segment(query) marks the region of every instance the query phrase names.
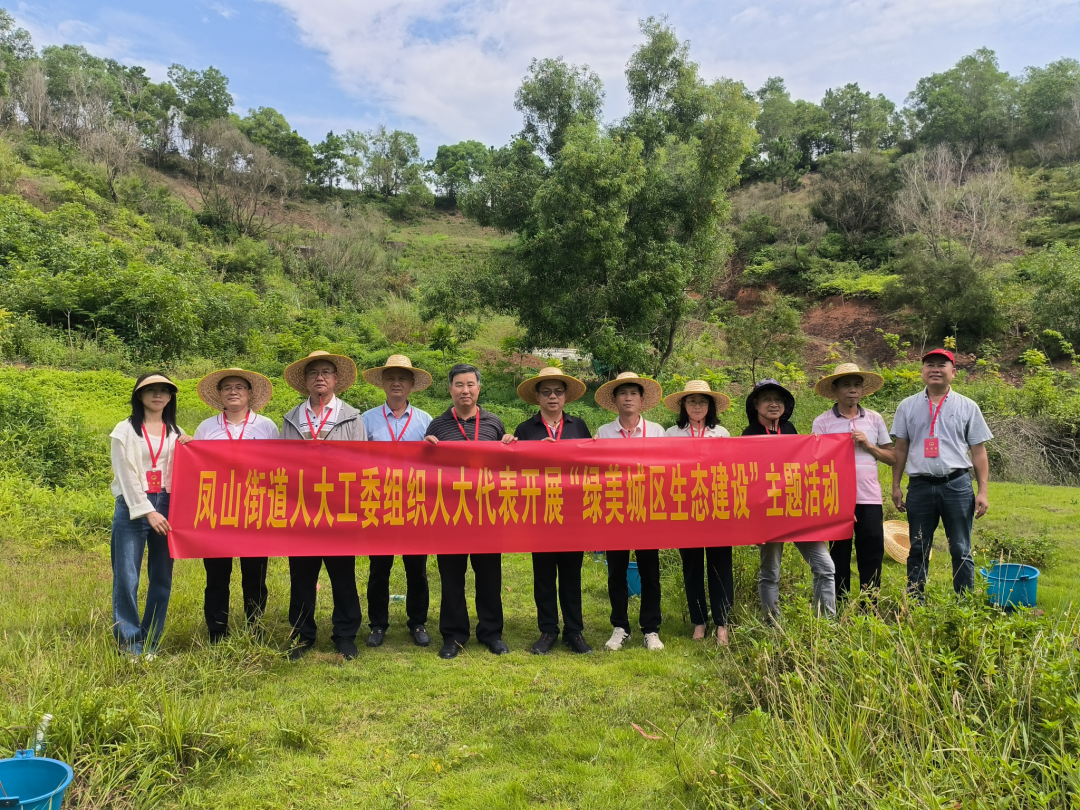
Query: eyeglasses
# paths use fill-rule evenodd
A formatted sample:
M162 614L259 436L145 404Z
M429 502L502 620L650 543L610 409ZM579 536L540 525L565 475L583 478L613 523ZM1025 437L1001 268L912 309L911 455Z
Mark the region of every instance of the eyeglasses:
M246 385L240 384L236 384L234 385L229 385L223 386L219 389L220 393L244 392L251 389Z
M538 397L547 398L553 396L560 397L564 397L566 393L566 390L562 388L556 389L547 388L538 390Z
M312 379L325 378L329 379L337 376L336 371L326 370L320 370L310 369L305 371L305 377Z

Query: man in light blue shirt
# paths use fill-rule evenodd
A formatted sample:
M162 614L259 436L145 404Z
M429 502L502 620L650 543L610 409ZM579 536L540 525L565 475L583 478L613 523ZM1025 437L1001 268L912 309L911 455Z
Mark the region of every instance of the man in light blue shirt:
M927 389L902 401L896 411L891 432L896 439L893 466L893 502L899 511L908 513L911 546L907 562L908 587L911 594L921 601L927 575L934 534L940 521L947 537L952 561L954 591L958 593L974 588L974 563L971 553L972 518L982 517L989 507L987 492L989 465L985 443L994 438L978 405L950 388L956 373L953 353L943 349L933 349L922 358L922 377ZM910 480L906 500L900 486L905 469ZM977 494L972 489L972 469L977 486Z
M365 412L362 417L370 441L423 441L432 416L408 403L410 394L428 388L433 382L428 372L413 367L409 358L402 355L391 355L384 366L365 370L362 375L366 381L385 390L386 403ZM431 643L426 629L430 599L427 575L427 555L402 555L407 584L405 604L410 635L417 646L426 647ZM389 623L389 581L394 559L393 555L371 555L367 590L368 612L371 631L366 642L369 647L382 646Z

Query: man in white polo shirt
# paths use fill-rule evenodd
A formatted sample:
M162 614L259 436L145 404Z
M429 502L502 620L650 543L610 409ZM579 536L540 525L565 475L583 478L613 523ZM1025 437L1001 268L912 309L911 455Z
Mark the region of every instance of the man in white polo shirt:
M633 372L624 372L598 389L594 397L597 404L605 409L619 414L617 420L599 427L596 439L624 439L663 438L666 432L659 424L645 420L642 414L660 403L663 391L656 381L638 376ZM659 628L662 620L659 551L655 549L646 549L635 552L641 583L641 600L639 618L646 648L650 650L662 650L664 646L659 637ZM608 586L613 634L605 646L610 651L619 650L631 634L628 612L628 592L627 573L631 550L609 550L606 555L608 566Z
M889 464L893 462L892 441L881 414L861 406L861 400L879 390L885 382L880 374L862 371L853 362L838 365L833 373L822 378L815 387L816 393L824 398L836 400L836 406L815 418L812 430L813 434L850 434L855 447L857 494L855 511L854 544L861 591L873 594L880 589L882 563L884 554L883 501L877 466L878 462ZM838 598L846 597L850 590L852 539L830 542L830 554L835 567L835 591Z
M981 517L989 507L987 492L989 464L985 445L993 436L977 403L950 389L956 373L954 355L945 349L934 349L922 357L922 378L926 386L925 390L902 401L897 409L891 433L896 438L892 498L897 509L908 512L911 547L907 563L908 589L917 599L922 600L935 531L940 520L945 531L952 560L954 590L958 593L974 588L974 563L971 553L972 518ZM906 502L900 485L905 470L910 478ZM972 489L972 468L978 487L977 495Z

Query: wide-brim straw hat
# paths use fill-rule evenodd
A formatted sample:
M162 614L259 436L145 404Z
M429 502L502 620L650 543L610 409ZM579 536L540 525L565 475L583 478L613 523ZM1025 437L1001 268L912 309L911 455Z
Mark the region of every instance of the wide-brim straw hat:
M905 521L895 520L883 522L884 538L884 548L887 554L898 563L906 564L910 551L909 523ZM932 558L933 551L931 547L929 556Z
M248 406L251 411L258 412L268 404L272 398L273 390L271 381L263 375L235 367L216 370L199 381L197 388L198 395L202 401L214 410L224 410L225 406L218 389L220 382L227 377L238 377L247 381L251 388L251 393Z
M413 377L413 392L419 392L431 386L433 382L432 375L426 371L413 366L409 357L402 355L391 355L383 366L366 369L362 374L364 380L377 387L382 387L383 372L388 369L402 369L410 371Z
M682 391L671 394L664 398L663 403L670 410L676 413L680 413L682 400L693 393L713 398L716 404L716 410L717 414L724 412L730 407L731 401L729 397L724 394L712 391L707 382L700 380L689 380Z
M880 390L884 384L883 376L874 372L863 371L855 363L845 363L837 366L833 373L822 378L815 386L815 392L820 396L827 399L836 399L836 390L831 386L834 381L846 376L860 376L863 380L863 396L868 396Z
M542 381L562 381L566 387L566 402L569 403L581 398L587 392L585 383L569 375L565 374L559 369L555 367L547 367L540 370L537 376L524 380L517 388L517 393L520 399L535 406L539 404L537 389Z
M333 363L337 370L337 382L334 389L334 394L340 394L354 385L358 374L356 364L351 358L319 350L311 353L306 357L289 365L285 370L283 375L287 384L296 391L306 396L308 392L305 382L305 375L306 367L311 363L318 360L323 360Z
M159 383L167 385L171 387L174 395L178 392L178 386L173 381L161 374L151 374L136 385L134 390L137 391L152 384Z
M615 389L627 383L635 383L641 386L644 392L642 411L648 411L660 403L663 397L661 385L654 380L641 377L634 372L627 371L620 374L614 379L602 385L596 392L594 396L595 402L601 407L608 411L617 413L618 409L614 400Z

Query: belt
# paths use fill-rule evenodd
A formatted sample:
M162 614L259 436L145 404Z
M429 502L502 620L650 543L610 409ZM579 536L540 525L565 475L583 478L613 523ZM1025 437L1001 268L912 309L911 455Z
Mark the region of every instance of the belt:
M954 470L945 476L939 476L917 475L911 477L923 482L933 484L945 484L971 472L968 468Z

